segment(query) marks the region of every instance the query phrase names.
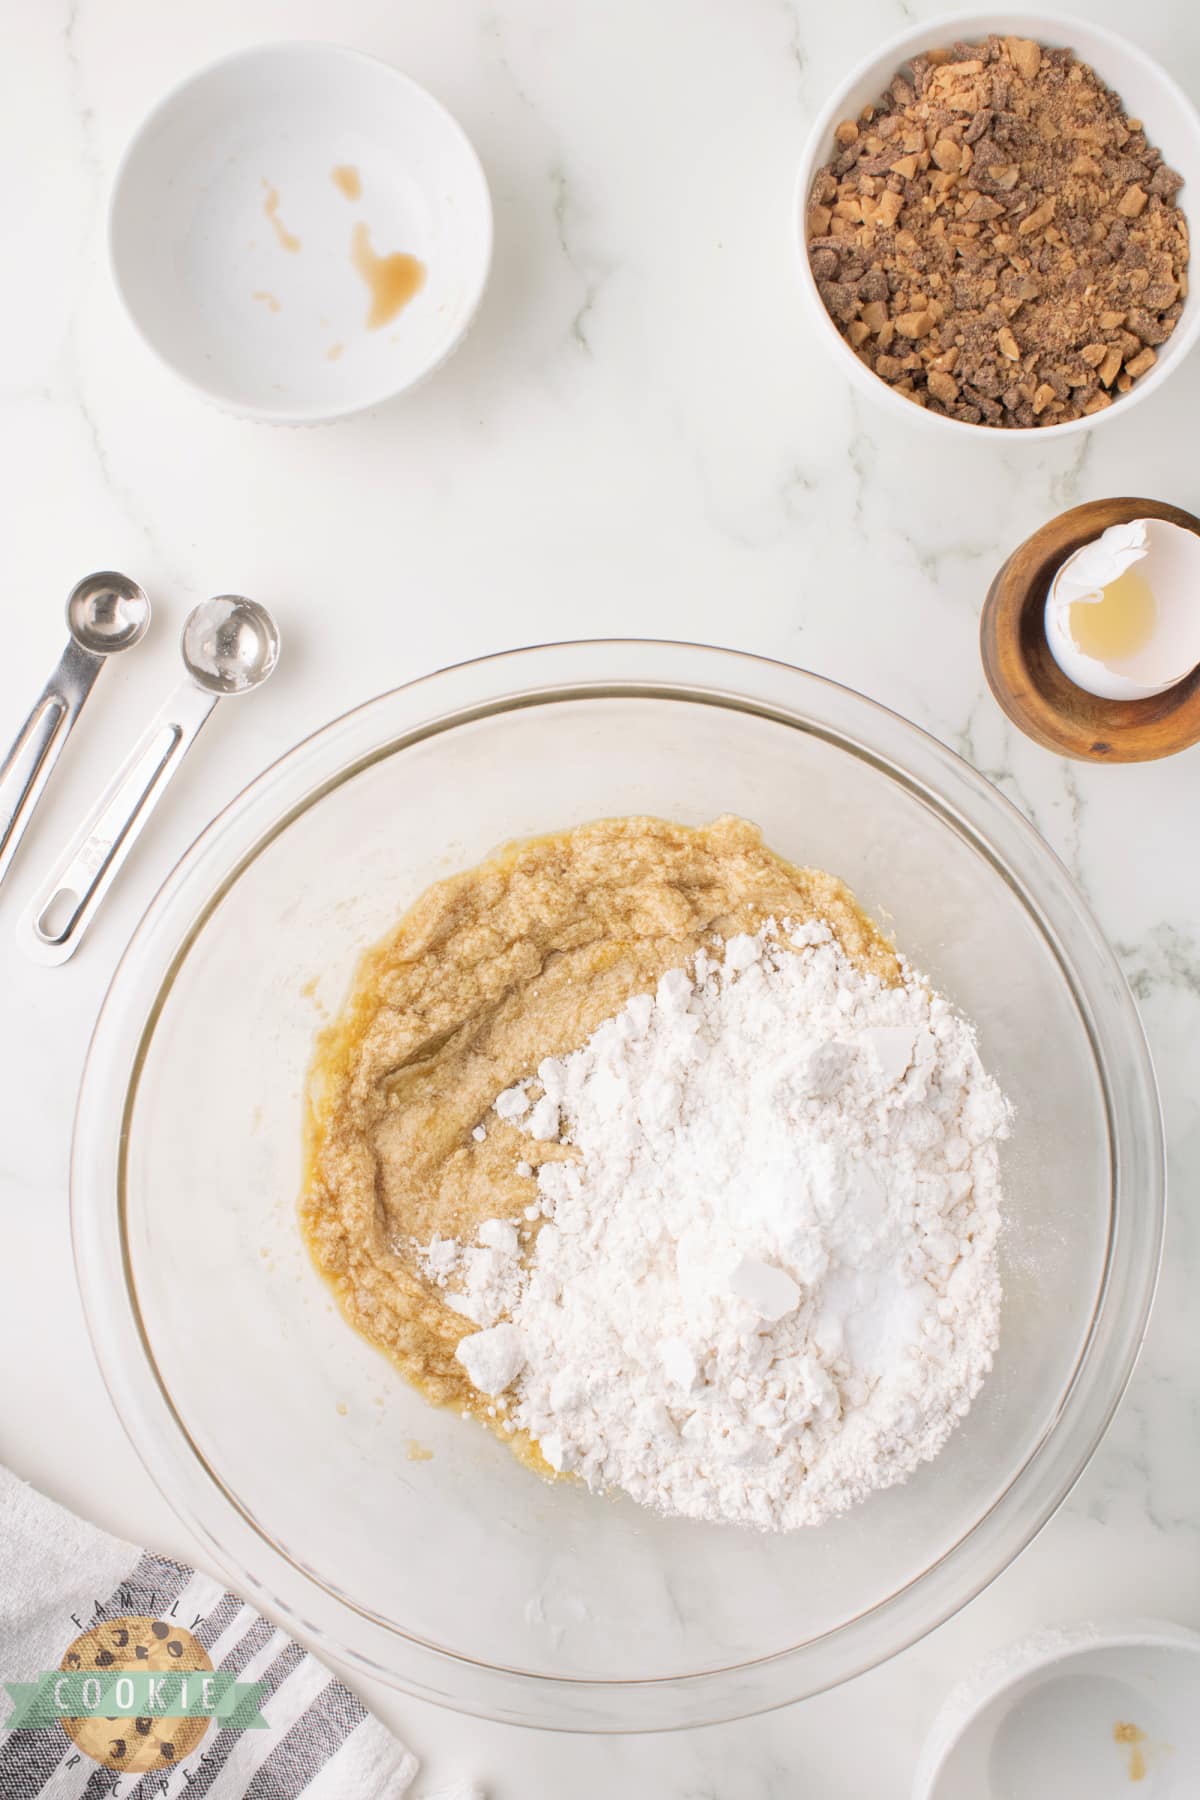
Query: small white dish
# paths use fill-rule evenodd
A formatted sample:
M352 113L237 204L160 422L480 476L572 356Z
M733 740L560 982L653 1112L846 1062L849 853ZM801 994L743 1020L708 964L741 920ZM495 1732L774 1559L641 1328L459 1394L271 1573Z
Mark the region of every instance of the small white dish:
M1193 1800L1200 1758L1200 1634L1168 1622L1135 1621L1124 1625L1090 1625L1041 1632L991 1657L948 1697L926 1742L913 1784L913 1800L1100 1800Z
M492 209L483 167L461 127L425 90L389 65L342 46L282 42L231 55L190 77L161 100L129 145L114 178L108 244L115 285L139 334L169 367L219 406L246 416L286 423L315 423L361 410L412 387L448 358L471 324L486 285L492 250ZM362 264L396 256L414 257L421 266L418 291L384 323L367 323L379 288ZM418 272L407 264L391 268L400 277Z
M1172 334L1159 349L1157 363L1110 407L1095 414L1042 427L994 427L964 422L915 404L873 372L853 350L825 309L810 266L806 230L808 203L816 173L835 152L834 130L841 120L856 118L864 106L877 100L917 54L960 41L979 42L992 33L1030 38L1045 46L1068 47L1120 96L1128 114L1144 119L1149 141L1185 179L1177 203L1193 228L1200 205L1200 111L1169 72L1137 43L1085 18L1018 10L955 12L920 21L874 49L831 95L812 128L800 161L793 201L793 225L800 285L817 338L859 390L911 423L965 440L1004 442L1022 439L1044 441L1108 425L1165 383L1200 337L1200 283L1193 278L1187 302Z

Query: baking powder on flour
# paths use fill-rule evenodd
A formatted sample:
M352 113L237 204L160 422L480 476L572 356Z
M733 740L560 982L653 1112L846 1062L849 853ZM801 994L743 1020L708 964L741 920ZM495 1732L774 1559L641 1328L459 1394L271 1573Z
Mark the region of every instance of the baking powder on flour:
M542 1061L536 1077L500 1094L494 1113L534 1143L563 1142L572 1154L540 1163L524 1222L486 1221L473 1245L438 1239L421 1250L422 1267L478 1327L457 1351L474 1385L494 1397L505 1424L529 1431L552 1466L671 1514L781 1529L815 1524L908 1475L941 1449L989 1371L998 1335L999 1142L1007 1133L1010 1108L979 1059L972 1027L906 967L896 988L855 967L824 924L793 928L772 922L662 977L655 995L637 995L572 1055Z

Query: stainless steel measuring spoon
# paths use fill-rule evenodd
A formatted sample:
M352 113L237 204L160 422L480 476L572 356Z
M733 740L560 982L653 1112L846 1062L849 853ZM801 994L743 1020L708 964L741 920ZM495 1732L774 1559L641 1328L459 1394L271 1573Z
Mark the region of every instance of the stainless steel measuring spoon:
M267 609L242 596L219 596L196 605L185 622L180 647L189 678L171 695L109 787L101 795L29 911L21 931L34 959L47 964L61 964L74 953L102 900L170 780L219 699L246 694L263 684L276 666L279 652L279 631Z
M0 768L0 878L2 882L57 759L97 677L109 657L140 642L152 616L149 600L137 582L115 571L103 571L84 577L69 594L66 611L70 637L59 661Z

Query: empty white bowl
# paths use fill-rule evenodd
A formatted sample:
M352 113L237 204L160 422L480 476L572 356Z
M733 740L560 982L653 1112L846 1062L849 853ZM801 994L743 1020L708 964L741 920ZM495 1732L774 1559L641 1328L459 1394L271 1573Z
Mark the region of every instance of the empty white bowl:
M806 227L808 200L817 171L835 154L834 131L840 120L856 118L864 106L877 100L917 54L960 41L979 42L992 33L1030 38L1045 46L1069 47L1121 97L1128 114L1143 119L1149 141L1185 179L1177 202L1191 224L1194 206L1200 202L1200 114L1193 102L1161 65L1135 43L1085 19L1046 13L1008 12L965 12L941 15L912 26L875 49L834 92L814 124L802 156L796 184L793 222L801 287L817 340L862 391L907 420L965 440L1049 439L1107 424L1163 385L1200 336L1200 284L1194 281L1182 314L1168 340L1158 350L1158 362L1109 408L1087 417L1039 427L993 427L967 423L929 410L906 398L867 367L842 336L822 302L809 262Z
M135 135L117 170L111 201L109 246L115 284L139 334L170 368L218 405L241 414L282 423L317 422L360 410L413 386L449 356L468 328L486 286L492 248L492 213L486 177L461 126L425 90L390 66L343 46L282 42L229 56L192 76L163 99ZM421 267L417 292L385 322L370 322L373 299L390 276L419 275L410 265L379 266L393 256L414 257Z
M1193 1800L1200 1760L1200 1635L1167 1622L1136 1622L1122 1626L1082 1625L1069 1630L1047 1630L993 1656L950 1695L930 1734L914 1782L912 1800L1121 1800L1133 1792L1147 1800Z

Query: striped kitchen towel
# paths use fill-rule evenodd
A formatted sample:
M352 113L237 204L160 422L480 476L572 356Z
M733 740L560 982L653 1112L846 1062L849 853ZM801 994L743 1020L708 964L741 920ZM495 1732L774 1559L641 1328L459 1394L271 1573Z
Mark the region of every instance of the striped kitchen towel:
M111 1666L129 1655L113 1646L143 1644L144 1668L186 1666L229 1671L240 1682L261 1684L258 1708L267 1728L235 1730L213 1720L84 1720L29 1729L0 1730L0 1800L283 1800L400 1800L416 1778L417 1760L328 1669L251 1607L208 1576L110 1536L66 1511L0 1467L0 1683L32 1683L74 1654L82 1667ZM454 1793L483 1800L470 1786Z

